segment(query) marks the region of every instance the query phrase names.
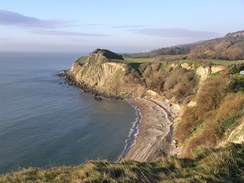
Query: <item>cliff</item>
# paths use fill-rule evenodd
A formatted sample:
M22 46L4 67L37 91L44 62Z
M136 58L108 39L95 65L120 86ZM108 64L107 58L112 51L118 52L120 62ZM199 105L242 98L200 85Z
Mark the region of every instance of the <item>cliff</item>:
M90 53L84 64L79 62L79 59L75 60L70 70L65 71L65 76L70 79L70 83L82 88L85 90L108 97L125 99L139 97L152 99L167 100L170 102L177 104L187 103L194 97L199 85L210 75L224 70L225 68L221 66L204 66L196 67L192 64L184 63L173 64L167 63L144 63L135 68L132 64L128 64L123 61L123 57L110 51L101 49L98 49ZM184 100L188 97L188 101Z
M122 61L123 57L119 55L106 50L97 49L93 53L92 51L84 64L80 64L77 60L73 62L72 69L65 73L70 77L71 77L74 84L81 87L86 90L108 97L119 98L128 98L137 96L141 96L145 88L145 83L141 79L140 74L133 68L129 65L118 61Z
M174 139L170 137L171 141L169 143L175 142L177 147L180 147L180 154L185 157L191 157L191 151L201 146L206 146L215 147L226 142L236 142L241 143L243 140L242 136L243 127L241 118L243 115L244 94L240 93L243 85L242 78L233 80L234 75L230 72L228 67L224 66L216 66L208 63L190 62L184 61L179 62L143 63L139 65L127 64L120 55L111 52L107 50L97 49L89 55L84 63L79 63L79 59L73 62L72 68L64 73L66 78L70 79L71 83L88 91L102 96L124 99L133 99L137 97L152 100L162 101L166 102L177 111L179 116L174 122L174 126L171 130L175 131ZM221 112L224 108L228 108L229 111L225 113ZM228 104L228 100L232 100L233 105ZM213 132L209 127L211 126L216 129ZM233 67L236 73L238 71L237 67ZM239 70L244 66L239 65ZM209 138L204 138L206 133ZM174 132L170 131L171 135Z

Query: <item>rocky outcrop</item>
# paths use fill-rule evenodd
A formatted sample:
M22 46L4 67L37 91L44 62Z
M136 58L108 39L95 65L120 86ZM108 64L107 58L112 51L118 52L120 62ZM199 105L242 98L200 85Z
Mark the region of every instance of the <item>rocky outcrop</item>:
M234 129L230 134L227 140L227 142L237 143L241 144L244 143L244 123L242 123ZM241 120L244 121L244 117L243 116Z
M201 86L203 82L207 79L210 74L215 74L225 70L226 68L223 66L214 66L204 67L200 66L196 71L196 74L200 76L200 84Z
M122 56L107 50L98 49L93 52L92 51L84 64L80 64L77 60L73 62L71 70L65 71L66 78L69 78L75 85L79 86L84 89L107 97L119 98L123 99L125 98L129 98L138 96L142 96L145 89L145 84L142 80L139 73L133 68L129 65L122 62L117 62L123 60Z

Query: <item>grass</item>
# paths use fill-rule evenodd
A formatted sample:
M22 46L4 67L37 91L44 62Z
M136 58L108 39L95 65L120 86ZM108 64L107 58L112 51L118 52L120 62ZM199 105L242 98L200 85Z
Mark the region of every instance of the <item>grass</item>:
M134 53L128 54L123 54L122 53L123 57L136 58L148 57L152 57L156 56L156 53L148 52L142 52L138 53Z
M244 60L233 61L221 60L209 60L215 65L229 65L233 64L244 63Z
M230 144L225 148L215 149L199 149L194 152L194 159L186 159L188 158L180 159L173 156L163 159L161 158L151 162L138 162L130 160L113 163L106 161L88 161L86 164L72 167L54 167L49 169L33 168L24 169L20 172L16 172L0 175L0 183L15 183L19 182L30 183L41 183L45 182L62 183L67 183L71 182L78 183L83 183L116 182L120 183L124 182L135 183L153 183L157 182L172 183L177 182L177 183L200 182L244 182L244 145Z
M192 60L186 59L188 60L169 61L172 63L187 63L191 65L193 64L198 65L207 65L211 64L216 65L229 65L233 64L244 63L244 60L233 61L221 60L203 59L196 59ZM115 62L119 62L126 63L132 65L132 67L138 68L139 66L139 64L150 62L158 62L162 63L164 61L158 61L153 58L140 58L143 56L147 54L147 53L136 53L134 54L130 54L130 57L125 57L124 56L125 60L121 60L113 59L110 61ZM82 64L84 64L88 57L89 56L84 56L86 57L81 57L77 59L78 62ZM165 57L167 57L166 55Z
M88 57L89 56L83 56L85 57L81 57L76 60L78 63L83 64L84 64Z
M125 63L129 64L134 63L141 63L139 64L150 62L157 62L152 58L125 58L124 60L120 60L114 59L110 60L113 62Z

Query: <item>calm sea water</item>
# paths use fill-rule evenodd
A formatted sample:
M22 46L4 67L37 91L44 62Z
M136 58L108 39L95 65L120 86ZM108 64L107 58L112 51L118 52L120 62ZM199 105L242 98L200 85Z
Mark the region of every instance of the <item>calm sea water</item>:
M128 142L128 135L131 127L137 116L132 106L125 102L114 100L108 100L96 101L92 95L83 92L79 89L65 84L63 79L57 76L58 71L70 68L73 60L83 54L80 53L0 53L0 173L4 173L17 170L31 166L34 167L42 167L46 168L51 166L70 165L76 165L82 163L90 159L107 159L111 161L116 161L119 155L124 151L125 141Z

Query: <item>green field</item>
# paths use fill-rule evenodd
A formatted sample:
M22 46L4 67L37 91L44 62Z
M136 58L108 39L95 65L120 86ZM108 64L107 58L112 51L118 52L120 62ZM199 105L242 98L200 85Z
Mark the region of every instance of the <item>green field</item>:
M191 64L195 63L195 64L199 65L203 64L204 65L212 63L214 65L229 65L233 64L244 63L244 60L233 61L221 60L202 59L196 59L194 60L183 60L171 61L168 63L180 63L180 62L184 63L186 62ZM124 57L125 60L121 60L113 59L110 61L115 62L119 62L126 63L131 65L132 64L136 65L149 62L158 62L163 63L167 61L158 61L154 59L156 58L140 58ZM88 57L89 56L84 56L86 57L81 57L77 59L78 62L82 64L84 64Z
M211 62L215 65L229 65L233 64L244 63L244 60L233 61L219 60L211 60Z

